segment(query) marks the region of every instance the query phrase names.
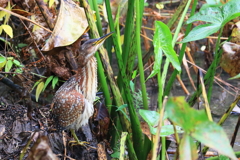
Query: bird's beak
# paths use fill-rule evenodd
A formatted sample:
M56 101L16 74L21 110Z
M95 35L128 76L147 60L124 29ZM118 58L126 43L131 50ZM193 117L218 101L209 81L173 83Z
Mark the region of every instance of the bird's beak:
M97 45L102 43L103 42L115 32L111 32L97 39L93 44L93 45Z

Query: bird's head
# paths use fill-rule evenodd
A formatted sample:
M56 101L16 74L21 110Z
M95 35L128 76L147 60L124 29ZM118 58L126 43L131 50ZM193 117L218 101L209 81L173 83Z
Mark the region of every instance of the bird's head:
M106 39L112 35L114 33L112 32L109 33L99 38L95 39L91 39L82 44L80 50L81 50L80 54L83 56L84 56L85 59L87 59L93 56L95 53L102 45Z

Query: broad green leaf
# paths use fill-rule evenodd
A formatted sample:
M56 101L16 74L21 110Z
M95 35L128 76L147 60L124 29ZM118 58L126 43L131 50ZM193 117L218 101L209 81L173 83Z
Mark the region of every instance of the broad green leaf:
M158 112L154 111L152 111L140 109L139 112L139 113L142 117L148 124L150 129L151 134L156 135L157 130L157 126L158 122L160 116ZM170 135L174 133L174 129L172 125L164 125L163 127L162 125L160 136L166 136ZM177 126L176 127L178 133L182 133L181 127ZM164 117L165 120L167 118L167 114L165 112Z
M221 24L223 21L223 17L221 13L221 9L218 7L210 7L208 6L207 8L203 9L201 8L200 12L199 12L195 14L187 20L187 24L191 23L195 21L203 21L212 23L216 24L221 25Z
M184 97L175 97L169 99L166 105L166 111L168 115L169 119L177 125L183 128L185 132L190 132L194 131L194 127L197 125L206 121L208 121L208 118L204 110L196 110L190 107L186 101L185 102Z
M54 89L56 85L58 82L58 78L59 77L55 76L52 81L52 88Z
M165 125L161 127L161 131L160 136L163 137L168 136L175 133L173 125ZM151 134L156 135L157 131L157 125L155 128L151 126L149 126ZM185 132L180 128L182 127L176 126L175 125L177 133L181 133Z
M223 25L224 25L231 20L239 16L240 16L240 5L239 0L230 0L232 1L228 1L228 3L227 3L223 6L223 10L222 13L224 18Z
M141 109L140 108L139 113L142 117L148 124L150 126L156 126L158 122L160 115L158 112L154 111L147 110Z
M228 157L221 155L219 155L219 160L230 160Z
M7 60L7 62L5 66L5 72L9 72L11 70L13 63L13 61L11 60Z
M201 39L206 37L216 32L228 22L233 19L239 16L240 16L240 5L239 0L232 0L227 3L223 5L217 6L218 5L212 6L208 4L204 5L200 10L200 12L196 13L194 16L190 17L187 23L191 23L195 21L201 21L210 22L210 24L201 25L196 27L183 39L182 43Z
M12 38L13 38L13 31L11 26L7 25L1 25L1 26L3 29L7 34L8 35Z
M215 4L222 4L221 1L222 0L206 0L207 3L210 4L214 5Z
M207 146L212 148L217 151L221 154L229 157L236 160L237 159L231 146L227 136L222 127L215 123L210 121L208 121L199 124L194 127L194 131L191 134L195 139L201 142Z
M4 67L7 61L5 57L0 56L0 70Z
M45 91L46 88L53 78L53 76L49 76L51 77L48 77L44 85L43 91Z
M36 102L38 102L38 100L39 96L42 91L44 86L44 82L40 82L37 87L36 92Z
M155 24L155 31L153 41L155 57L155 60L153 70L149 77L146 79L148 79L156 75L160 71L162 60L162 52L163 52L175 68L179 71L181 71L181 69L179 61L175 51L174 50L172 46L172 36L170 30L167 25L159 21L156 21Z
M185 43L191 41L193 41L205 38L210 35L216 32L220 29L220 25L218 24L203 24L205 25L200 25L194 28L193 29L181 42L181 43Z
M195 145L193 140L188 134L184 134L183 137L180 142L179 149L179 154L180 152L179 156L180 160L196 160L198 158L196 145Z
M220 126L213 122L209 121L206 114L204 110L196 110L192 108L189 107L188 103L185 102L184 97L176 97L174 98L170 98L166 105L166 110L171 121L180 126L190 135L194 138L208 146L218 151L220 154L225 155L233 159L237 159L236 158L232 149L230 145L227 137L223 130Z

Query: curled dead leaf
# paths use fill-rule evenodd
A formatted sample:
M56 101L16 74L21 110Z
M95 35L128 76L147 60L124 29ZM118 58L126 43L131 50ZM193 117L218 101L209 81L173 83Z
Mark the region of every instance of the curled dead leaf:
M61 0L61 4L59 13L57 21L54 29L51 36L48 41L42 49L44 51L48 51L56 47L65 46L69 45L73 43L83 34L86 29L88 25L88 24L85 13L83 8L80 7L72 1L68 0Z
M240 73L240 45L233 43L229 42L225 42L222 47L224 51L224 52L221 59L220 65L224 70L226 72L232 77Z

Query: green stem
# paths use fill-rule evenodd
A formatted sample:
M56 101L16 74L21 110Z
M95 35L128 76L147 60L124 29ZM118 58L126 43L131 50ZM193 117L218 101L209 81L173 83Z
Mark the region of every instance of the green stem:
M164 95L168 96L170 93L170 91L173 85L174 81L175 80L178 73L179 72L175 69L170 78L166 86L166 88L164 94ZM183 43L183 44L180 51L179 56L179 62L182 63L182 61L185 51L187 44L188 43ZM196 0L194 0L194 2L192 6L192 9L190 15L191 17L195 12L197 4L198 1ZM190 31L192 27L192 23L187 25L186 34L187 35ZM171 24L169 21L168 26L171 27L172 22Z
M101 20L98 7L97 2L97 0L93 0L92 3L93 6L90 7L93 8L95 11L96 19L97 19L96 23L100 37L104 35L103 34Z
M99 51L104 68L109 81L110 87L111 87L114 98L115 101L117 106L120 106L124 104L123 100L118 87L116 85L112 69L109 63L109 60L108 55L106 51L103 47L103 46L99 48ZM80 2L84 9L87 17L90 28L90 32L92 37L95 38L99 38L99 36L96 25L94 21L93 16L91 9L86 1L87 0L81 0ZM122 126L122 127L124 131L128 131L128 133L131 133L131 127L129 122L125 116L120 112L118 112ZM136 155L134 150L133 149L131 139L130 141L128 136L127 138L127 145L129 154L130 159L134 159L135 160Z
M105 76L103 66L99 55L97 52L96 56L97 62L97 67L98 77L101 84L101 88L103 92L105 100L105 103L108 109L109 113L111 113L111 107L109 106L112 106L111 96L109 90L106 78Z
M138 65L140 77L141 89L142 92L143 106L144 109L148 110L148 103L146 87L145 82L144 71L142 59L141 44L141 38L140 34L141 30L142 14L141 12L140 14L140 9L139 2L140 1L136 0L136 6L135 4L136 10L136 41L137 47L136 49L138 57Z
M213 66L211 74L209 78L209 83L208 94L207 96L208 98L209 103L211 98L213 85L214 80L214 76L216 72L216 69L220 59L221 55L221 53L219 49L221 38L220 40L223 30L224 26L223 28L222 26L218 35L218 38L216 42L215 53L216 53L214 57L217 60L213 62Z
M129 82L126 77L126 70L124 65L123 64L122 58L119 47L118 40L115 33L111 36L113 37L113 42L117 59L118 61L118 65L123 83L124 87L124 92L126 96L127 104L128 102L129 115L130 115L132 131L133 143L136 154L137 155L139 159L144 158L141 156L143 153L143 148L144 138L142 134L142 131L140 126L140 122L136 113L134 106L132 95L129 88L130 88L130 86ZM105 0L106 7L107 11L109 24L110 28L110 31L114 31L114 25L111 11L110 4L109 0Z

